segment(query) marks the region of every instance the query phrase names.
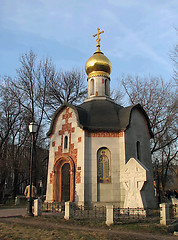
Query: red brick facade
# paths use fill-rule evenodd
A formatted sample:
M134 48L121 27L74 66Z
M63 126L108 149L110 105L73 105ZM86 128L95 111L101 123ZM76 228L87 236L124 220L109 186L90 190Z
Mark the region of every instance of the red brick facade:
M66 112L65 114L61 113L63 114L62 119L65 119L65 123L62 125L62 129L58 132L61 137L61 145L60 145L55 153L55 157L53 173L51 173L50 178L50 183L53 183L53 201L60 201L61 199L61 171L62 167L65 163L69 163L70 165L70 169L73 168L73 170L70 170L70 175L71 173L70 180L70 201L74 201L76 184L81 182L81 172L76 171L77 167L77 149L74 148L74 144L71 143L71 133L75 133L75 128L72 127L72 123L67 122L72 116L72 112L69 113L69 108L66 108ZM64 141L64 134L66 131L69 135L68 136L68 151L64 153L63 139ZM81 142L81 138L78 138L78 142ZM54 145L55 147L55 141L54 143L53 141L52 146ZM72 168L71 162L73 162L73 166ZM59 175L57 178L57 174Z
M86 132L86 136L91 137L123 137L123 131L119 132Z
M79 172L76 172L75 179L76 179L76 183L81 183L81 171L77 171Z
M53 182L53 173L50 173L50 184L54 183Z

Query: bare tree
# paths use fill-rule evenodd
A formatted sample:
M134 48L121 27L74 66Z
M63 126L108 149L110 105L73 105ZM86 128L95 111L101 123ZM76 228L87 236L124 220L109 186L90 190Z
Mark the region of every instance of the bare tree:
M34 120L38 123L38 127L34 143L34 146L36 155L34 165L33 179L36 184L38 184L40 180L46 181L48 155L47 144L45 144L47 127L46 127L51 119L51 117L54 112L63 102L76 103L81 101L86 93L86 88L84 82L84 74L76 70L57 73L50 57L39 60L34 52L31 51L21 56L20 61L21 66L17 71L17 76L15 79L5 78L0 87L0 103L1 107L0 112L0 177L0 193L3 195L5 184L8 184L12 191L14 197L19 191L19 187L22 182L26 183L29 175L30 143L30 137L28 129L29 123Z
M170 55L171 58L173 62L174 69L172 70L174 71L173 76L174 81L175 79L176 84L178 84L178 44L175 44L174 48ZM178 35L178 29L175 29L177 33Z
M36 184L39 179L39 171L41 163L41 157L37 155L37 147L44 146L43 142L44 142L46 137L43 133L43 127L45 127L45 109L46 99L47 85L51 78L52 79L55 73L53 72L55 71L51 60L48 58L37 62L37 56L31 51L28 53L23 55L20 59L21 67L17 71L17 77L16 81L11 81L10 92L14 99L20 104L21 110L24 114L25 117L24 122L27 130L28 126L31 121L37 121L38 127L35 137L34 142L34 150L36 155L33 170L34 168L33 179ZM28 135L28 136L30 140L30 136Z
M4 78L0 87L0 140L0 198L1 202L4 197L4 190L6 182L11 173L10 169L12 169L13 162L13 158L9 157L10 155L10 151L9 146L11 146L11 142L15 143L14 138L15 140L15 134L16 136L15 131L19 128L17 127L20 122L21 116L21 110L19 102L15 101L14 100L11 95L9 91L9 86L10 88L9 81L10 83L9 78Z
M118 88L112 89L110 95L112 99L113 99L115 103L122 105L124 99L124 95L122 89L121 91L122 86L118 86Z
M47 82L48 84L49 79L53 77L53 67L50 59L46 58L45 60L37 62L37 58L36 54L31 51L29 53L22 55L20 59L21 67L17 71L17 77L16 81L11 82L11 92L15 99L19 101L22 109L27 111L32 121L36 120L38 123L38 127L36 137L36 141L38 138L38 136L44 115L46 96Z
M151 151L153 158L153 162L157 157L161 165L161 175L163 190L165 187L167 178L167 174L171 164L177 162L177 151L176 146L178 136L177 125L177 97L176 92L175 85L171 85L171 82L165 82L160 78L146 78L142 79L137 76L135 77L128 76L122 80L123 85L131 103L131 104L135 104L140 103L147 113L150 119L151 126L154 136L154 138L151 143Z
M48 106L53 109L56 110L59 106L65 102L72 103L70 104L75 104L81 102L85 98L87 93L87 89L85 83L85 75L81 71L74 69L71 71L61 72L49 82L48 89Z

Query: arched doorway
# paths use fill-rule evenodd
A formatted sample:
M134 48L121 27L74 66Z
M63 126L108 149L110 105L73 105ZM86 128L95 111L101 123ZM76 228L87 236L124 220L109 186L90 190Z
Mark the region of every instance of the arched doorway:
M67 163L65 163L62 167L61 172L62 172L61 176L62 174L61 179L62 177L61 182L61 201L63 202L70 201L70 165Z
M68 156L69 157L62 157L56 160L54 164L54 168L53 173L54 171L53 182L53 201L60 202L65 201L63 202L69 201L73 202L74 200L74 178L75 174L74 169L75 169L73 160Z

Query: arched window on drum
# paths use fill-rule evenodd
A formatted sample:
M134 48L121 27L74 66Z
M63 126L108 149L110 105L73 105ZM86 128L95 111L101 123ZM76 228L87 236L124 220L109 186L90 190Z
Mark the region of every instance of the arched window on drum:
M90 95L94 95L94 79L91 79L90 84Z
M109 149L105 148L107 147L103 147L99 149L97 153L97 174L98 182L101 183L110 183L111 181L111 170L110 166L111 156Z
M105 79L105 95L109 96L109 86L108 81L110 80Z

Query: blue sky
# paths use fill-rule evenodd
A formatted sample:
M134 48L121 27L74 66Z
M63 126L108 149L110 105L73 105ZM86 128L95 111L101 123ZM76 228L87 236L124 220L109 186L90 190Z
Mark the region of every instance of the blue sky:
M121 76L129 74L144 76L161 76L166 80L171 78L173 65L169 57L170 53L177 41L177 34L175 29L178 23L178 0L148 0L91 0L90 1L80 0L0 0L0 75L15 76L16 70L19 66L19 57L23 54L32 50L41 58L47 56L51 57L57 69L70 70L75 67L84 70L86 60L95 52L96 40L91 36L96 33L98 27L106 32L101 37L101 50L110 60L112 64L112 72L111 74L112 86L116 86Z

